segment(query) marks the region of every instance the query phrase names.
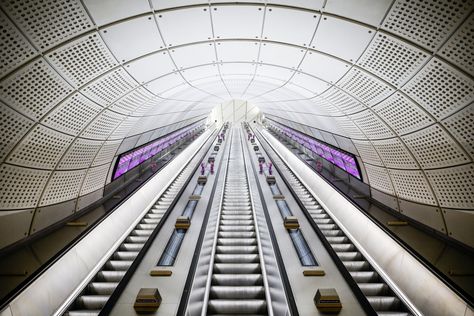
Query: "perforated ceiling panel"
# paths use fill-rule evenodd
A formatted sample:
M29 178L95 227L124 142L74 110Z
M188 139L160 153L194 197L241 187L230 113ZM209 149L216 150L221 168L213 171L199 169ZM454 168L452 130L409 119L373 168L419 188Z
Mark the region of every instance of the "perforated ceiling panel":
M217 105L239 98L322 140L358 153L367 173L364 179L373 189L393 196L404 213L438 229L441 216L449 229L456 229L455 217L443 212L473 209L469 194L472 190L474 81L473 50L474 0L387 0L327 1L299 0L237 1L162 0L110 1L76 0L62 1L0 0L0 44L2 60L0 64L1 137L0 148L2 191L0 209L16 210L32 208L34 212L53 204L64 203L64 210L21 217L26 221L38 217L38 223L23 223L24 227L44 227L75 211L74 205L85 195L91 200L100 196L118 148L129 148L131 143L121 144L124 137L133 136L142 141L163 132L177 128L176 123L204 117ZM435 212L417 212L409 207L414 202L444 209L431 219Z

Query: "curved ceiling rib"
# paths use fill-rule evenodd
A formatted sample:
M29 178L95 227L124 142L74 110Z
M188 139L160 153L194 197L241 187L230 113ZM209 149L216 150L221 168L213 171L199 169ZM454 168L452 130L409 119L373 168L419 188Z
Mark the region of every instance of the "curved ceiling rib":
M0 93L2 120L0 212L2 228L15 223L18 228L0 247L29 235L71 214L84 205L81 199L91 201L101 196L104 185L110 181L110 168L115 156L138 143L128 140L161 135L150 131L166 125L161 131L169 131L207 116L215 106L233 99L245 100L259 107L263 113L302 130L311 131L324 140L358 155L373 192L399 211L463 242L473 244L461 223L472 223L474 164L473 124L474 120L474 74L473 53L474 1L337 0L259 1L250 2L173 0L109 0L33 1L5 0L0 3L0 22L2 29L0 76Z

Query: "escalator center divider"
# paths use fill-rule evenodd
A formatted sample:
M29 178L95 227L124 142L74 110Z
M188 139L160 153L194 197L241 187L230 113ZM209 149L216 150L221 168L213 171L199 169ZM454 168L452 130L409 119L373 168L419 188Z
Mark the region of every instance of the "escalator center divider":
M184 315L187 308L190 293L200 254L205 233L208 223L211 208L212 208L214 196L217 188L218 179L222 168L222 164L225 159L223 154L221 158L217 169L215 178L209 199L209 202L206 209L201 228L193 255L187 278L186 279L184 289L180 301L176 315ZM226 153L225 152L230 145L231 136L226 138L230 141L225 141L225 147L222 153Z
M138 267L141 261L152 244L155 238L159 232L166 221L167 218L179 200L182 194L189 183L198 169L200 165L198 162L188 178L185 182L165 213L162 219L152 233L139 252L137 256L123 277L120 281L113 293L112 293L104 306L100 311L99 315L109 315L124 289ZM208 148L202 157L204 157L208 154L212 147L213 142L212 141ZM220 131L216 134L219 135Z
M281 252L276 237L271 220L266 202L263 196L263 192L259 181L258 180L258 173L253 163L250 163L255 179L257 180L256 183L262 205L263 210L271 240L274 246L274 250L282 281L285 291L285 293L290 310L292 316L298 316L299 314L296 303L286 270L284 264Z

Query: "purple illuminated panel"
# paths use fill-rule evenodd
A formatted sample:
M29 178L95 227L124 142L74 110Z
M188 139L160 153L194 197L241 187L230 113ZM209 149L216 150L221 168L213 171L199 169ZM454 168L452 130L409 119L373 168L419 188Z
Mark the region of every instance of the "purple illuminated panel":
M203 126L204 122L197 122L193 124L178 130L166 136L156 140L146 145L141 146L119 156L112 180L116 179L128 171L153 157L161 152L168 147L192 133L197 129Z
M269 120L271 126L281 133L302 145L314 153L357 178L362 181L357 162L354 155L351 154L317 140L307 135L272 120Z

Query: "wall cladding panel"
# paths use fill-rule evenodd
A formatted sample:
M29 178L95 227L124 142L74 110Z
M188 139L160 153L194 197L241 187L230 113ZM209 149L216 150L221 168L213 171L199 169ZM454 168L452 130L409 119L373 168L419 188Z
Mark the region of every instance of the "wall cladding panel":
M92 166L96 166L104 164L110 162L114 157L122 141L123 140L118 140L116 141L110 141L104 142L93 161Z
M105 110L81 133L81 137L94 139L105 140L115 128L117 128L120 124L125 118L126 116L107 110Z
M59 0L47 0L43 1L27 0L6 0L2 2L2 6L34 44L42 50L49 48L88 30L92 29L93 24L84 8L79 0L70 0L66 2Z
M328 90L321 94L321 97L330 102L343 112L344 114L348 114L361 111L367 108L358 101L342 90L336 87L332 87L328 89Z
M73 88L63 79L48 65L44 59L39 58L16 71L0 82L0 98L5 102L32 119L37 120L73 91Z
M50 174L50 171L28 169L26 168L3 164L0 168L0 181L2 184L0 187L0 209L22 209L35 207L40 197L42 191L47 181Z
M466 165L444 169L432 170L427 171L427 176L439 200L440 205L444 207L466 209L474 209L474 196L472 190L474 187L474 163Z
M361 129L368 139L378 139L389 138L395 136L385 123L380 119L370 110L365 110L365 111L349 116L357 126Z
M387 99L383 101L374 107L374 110L386 124L388 124L399 136L426 127L434 122L429 115L424 112L420 107L402 94L397 92Z
M398 138L394 138L386 140L373 141L372 144L379 154L384 163L386 167L390 168L401 169L418 169L418 165L407 150L406 148Z
M73 41L56 49L47 55L47 57L55 68L67 79L71 81L77 87L82 85L108 70L118 65L118 63L100 37L98 33L94 32Z
M0 102L0 161L2 161L33 125L33 121L13 110Z
M382 28L415 42L431 50L435 50L455 29L472 7L472 1L455 0L451 1L444 1L422 0L413 1L407 0L397 0L394 4L383 22Z
M353 140L353 142L363 161L371 164L381 166L383 165L382 161L380 157L373 146L369 141L365 141Z
M61 133L40 125L36 125L11 153L7 158L7 162L18 165L43 169L53 169L63 154L67 149L69 145L73 141L73 137Z
M57 203L66 201L72 199L77 198L79 191L80 185L87 171L88 170L76 170L72 171L55 171L52 175L50 180L49 180L41 199L39 206L43 206Z
M42 124L65 133L76 136L101 112L102 107L91 101L79 93L76 93L66 99L50 112L42 119Z
M474 158L474 105L471 104L460 111L442 121L442 123L456 139L465 150Z
M374 39L368 48L359 60L358 65L370 72L378 76L396 86L401 85L417 72L428 59L429 55L425 52L407 43L393 37L388 34L379 32Z
M470 161L470 159L446 132L437 124L403 137L402 138L423 168L427 169L434 168L440 168L465 163Z
M371 187L375 188L380 191L393 195L395 194L389 175L386 168L379 167L368 164L364 164Z
M470 16L456 32L446 43L438 53L446 59L472 75L474 75L474 12Z
M466 105L474 101L474 81L453 68L441 60L434 58L411 80L401 89L422 106L437 119L442 119L460 109Z
M81 92L102 106L106 106L119 99L138 85L134 79L123 69L119 68L108 73L93 82L82 89Z
M394 92L393 88L390 87L381 81L370 75L358 69L353 68L336 84L346 92L355 97L366 105L373 106Z
M57 168L62 170L67 169L78 169L85 168L89 167L98 151L102 145L102 141L97 141L85 139L77 138L61 160Z
M27 61L38 54L33 47L13 24L0 10L0 56L2 61L0 64L0 78L2 77L19 65Z
M431 205L436 205L436 201L431 190L427 181L421 171L412 170L402 170L388 169L390 175L393 181L397 195L401 198L407 200L421 203Z
M104 186L109 168L109 164L105 164L100 166L89 168L81 188L80 194L81 196L94 191L100 189Z

